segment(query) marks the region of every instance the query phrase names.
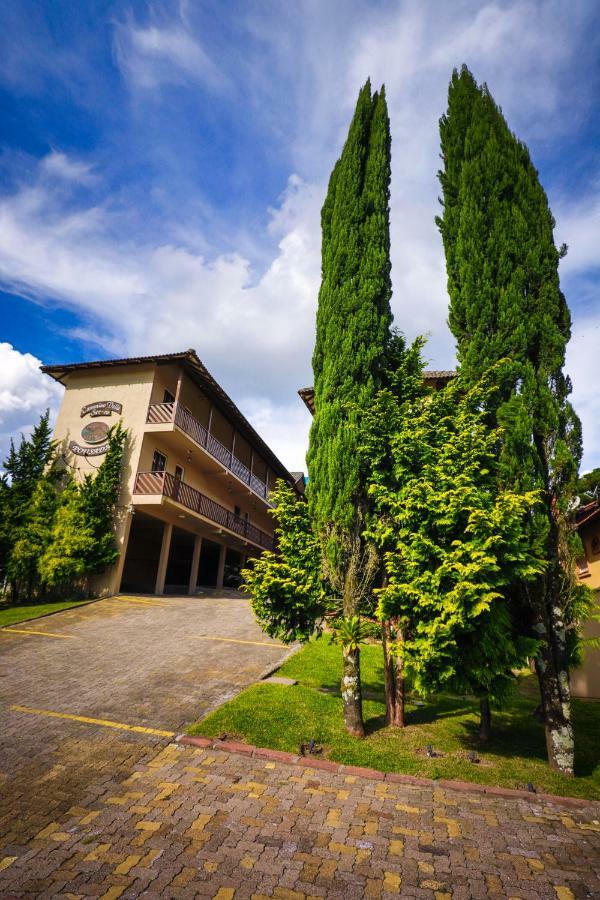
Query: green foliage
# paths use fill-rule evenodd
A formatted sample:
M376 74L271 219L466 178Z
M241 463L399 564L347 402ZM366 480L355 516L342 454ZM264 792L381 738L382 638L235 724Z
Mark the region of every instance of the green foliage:
M94 553L94 536L84 513L79 487L75 481L70 479L62 491L48 546L40 558L38 568L42 582L51 587L72 585L83 580L87 573L87 561Z
M114 518L120 491L123 455L127 435L120 422L110 430L108 436L108 451L95 477L87 474L80 486L80 503L87 527L93 536L94 542L93 549L87 555L85 561L86 571L90 574L98 573L116 561L119 555L114 538Z
M365 475L357 450L360 441L362 412L370 406L377 388L390 338L391 311L390 306L391 289L389 247L390 130L384 89L372 96L369 81L360 92L347 140L331 176L327 195L322 211L322 280L319 297L316 340L313 358L315 406L308 456L309 481L308 490L310 510L322 548L326 573L338 593L351 592L359 580L355 570L367 567L369 560L361 555L360 540L365 514ZM346 584L351 569L350 587Z
M331 632L331 638L334 643L338 643L346 648L354 651L359 649L361 645L370 638L378 636L379 629L374 624L362 618L358 615L350 616L342 616L333 617L328 624Z
M371 436L366 446L368 452L388 453L388 466L374 465L371 493L376 505L370 532L384 554L386 582L378 592L380 620L397 619L404 638L394 649L403 660L417 690L427 693L448 687L502 700L512 679L512 669L523 665L536 645L513 634L508 609L508 589L513 578L530 580L543 570L543 564L530 544L522 523L540 498L534 493L495 489L494 474L500 431L488 427L488 410L496 392L485 381L468 390L459 377L441 392L409 396L402 402L395 402L391 390L382 392L369 418ZM384 416L390 427L383 441L379 424ZM493 383L498 375L494 369L487 377Z
M9 579L28 585L27 595L31 598L34 585L38 587L39 577L38 563L48 547L51 540L53 524L59 504L59 498L57 490L58 478L55 468L44 474L39 478L22 524L12 550L8 568Z
M312 532L308 504L280 479L270 497L275 506L271 511L276 523L275 530L276 552L267 551L252 561L251 566L242 572L245 580L244 589L252 595L252 608L263 629L270 635L287 643L297 640L307 640L314 631L326 612L326 591L320 573L319 543Z
M541 500L527 521L531 545L542 549L546 567L534 586L514 581L514 626L517 633L539 637L537 666L551 764L566 772L573 769L572 729L569 719L569 648L575 644L580 623L576 620L571 585L572 554L562 552L568 546L569 512L575 492L582 449L581 424L569 401L571 382L563 371L566 347L571 335L570 313L559 283L558 264L567 247L555 247L553 231L555 223L545 193L526 147L511 131L485 85L479 87L465 66L453 74L449 90L447 113L439 120L443 168L439 175L443 196L443 215L437 219L445 249L450 300L449 323L455 337L462 378L472 386L489 367L504 357L511 362L502 380L490 421L502 427L502 440L498 448L500 483L518 492L536 490Z
M118 553L114 538L113 522L120 488L122 461L126 437L126 432L119 423L108 432L109 449L95 477L86 474L80 486L73 479L69 480L61 493L49 541L45 551L40 557L38 567L41 580L50 587L81 584L116 561Z
M584 504L600 498L600 466L586 473L579 477L576 488L576 494Z
M47 410L33 430L30 439L22 435L18 448L11 439L9 454L4 463L5 474L0 481L0 582L8 577L13 583L13 596L18 597L19 591L19 576L24 572L27 579L28 567L24 563L21 551L19 562L12 566L11 561L16 543L27 539L27 521L31 513L32 500L39 481L49 465L55 453L55 447L51 439L51 429L49 423L49 411Z
M510 369L504 371L497 402L496 419L503 428L501 452L504 482L520 489L543 491L545 507L533 521L538 537L548 537L548 517L556 512L566 514L574 491L581 452L581 427L568 399L572 384L563 372L566 345L570 337L570 314L559 283L558 263L565 250L556 248L553 237L554 219L526 146L513 135L485 85L479 87L466 67L453 74L448 95L448 111L439 122L444 169L439 174L443 192L443 216L437 220L444 242L450 300L449 323L455 336L461 373L467 383L474 384L491 365L504 358L511 359ZM556 556L556 545L547 551Z

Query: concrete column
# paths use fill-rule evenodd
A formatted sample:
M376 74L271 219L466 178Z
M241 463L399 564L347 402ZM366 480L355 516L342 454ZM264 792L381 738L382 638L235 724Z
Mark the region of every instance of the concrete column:
M173 527L171 523L165 523L164 528L158 568L155 586L155 594L164 594L165 580L167 569L172 533Z
M120 590L121 583L128 545L129 537L133 520L133 512L127 512L123 532L123 536L120 542L120 555L115 567L114 577L111 589L108 593L118 593Z
M223 586L224 570L225 564L226 546L221 544L219 559L217 577L216 588L222 588Z
M195 540L190 575L188 591L189 594L194 594L196 591L200 557L202 542L202 535L196 535Z

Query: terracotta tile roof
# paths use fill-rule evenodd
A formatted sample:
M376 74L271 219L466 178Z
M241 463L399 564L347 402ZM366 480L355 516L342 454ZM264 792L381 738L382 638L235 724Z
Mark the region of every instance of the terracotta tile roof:
M428 383L431 383L434 388L438 390L446 385L450 380L456 376L456 371L452 370L427 370L423 372L423 380ZM299 395L313 416L314 414L314 389L312 386L297 390Z
M63 384L65 377L74 372L100 368L106 368L122 366L134 366L152 363L159 365L180 363L186 372L230 421L235 424L239 431L263 457L277 475L291 484L295 484L295 479L251 425L229 396L205 367L193 348L182 352L77 363L49 365L41 366L41 371Z

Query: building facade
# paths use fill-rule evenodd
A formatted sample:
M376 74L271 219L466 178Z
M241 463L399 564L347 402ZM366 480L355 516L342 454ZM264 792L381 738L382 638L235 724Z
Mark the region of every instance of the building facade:
M290 474L203 365L193 349L182 353L58 366L43 366L42 370L66 387L55 429L60 455L79 477L98 468L107 449L106 434L119 418L128 433L115 528L120 557L116 565L98 577L93 589L100 597L121 591L147 593L194 593L202 587L238 587L240 571L247 559L273 547L273 526L268 495L279 477L300 491L302 480Z
M582 542L584 555L578 562L578 576L594 593L597 613L600 613L600 499L581 507L576 512L575 517L578 533ZM583 665L571 673L571 687L573 695L577 697L600 699L600 650L589 649L585 654ZM583 638L600 638L600 622L590 618L585 624L583 630Z

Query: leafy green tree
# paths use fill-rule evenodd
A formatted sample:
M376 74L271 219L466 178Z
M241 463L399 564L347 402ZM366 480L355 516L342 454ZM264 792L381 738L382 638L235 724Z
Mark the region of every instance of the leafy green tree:
M95 476L87 474L79 487L80 502L87 526L94 538L93 549L88 553L85 562L88 575L97 574L117 561L119 554L114 535L114 522L121 486L123 457L127 434L120 422L109 431L107 453Z
M68 589L78 585L88 592L90 577L102 571L118 559L118 551L114 536L114 521L121 482L122 460L127 433L119 422L108 434L109 449L95 477L87 474L79 486L73 479L68 482L61 495L49 543L39 562L39 571L42 581L50 587Z
M384 88L372 95L369 81L360 92L345 146L332 172L322 212L322 281L318 301L316 342L313 358L315 409L307 459L309 474L308 494L310 514L319 543L324 577L340 600L345 618L353 619L368 601L378 566L374 548L362 538L368 514L365 471L358 452L363 412L370 407L380 382L390 339L391 311L390 246L389 227L390 131ZM342 694L346 727L351 734L364 735L361 700L359 648L353 638L352 646L342 645L343 663Z
M388 369L385 374L385 387L379 391L372 406L364 412L360 451L365 469L368 473L368 484L387 488L391 493L399 488L395 472L395 465L392 449L392 442L403 428L405 412L427 392L423 380L424 363L421 352L425 340L419 338L408 348L402 335L393 331L388 357ZM384 675L386 710L386 721L389 726L405 727L405 675L402 655L397 651L402 641L402 629L397 616L382 619L381 634L384 659ZM370 536L376 539L380 552L393 551L393 543L383 542L380 528L382 510L376 506L372 513L376 525L371 524ZM387 576L384 565L382 580L387 585ZM374 492L371 487L371 501Z
M581 475L577 482L576 493L583 504L588 503L596 499L600 501L600 466L591 471Z
M449 324L456 339L460 371L467 384L475 384L485 370L502 358L511 359L510 373L503 380L492 420L503 427L501 482L516 491L538 490L542 499L529 519L529 536L533 547L543 545L546 568L534 584L515 585L515 601L521 602L516 631L540 639L536 662L550 765L563 772L572 774L574 746L570 710L568 647L570 631L577 630L576 609L564 588L563 566L572 564L561 554L569 507L574 494L581 451L581 427L568 399L572 386L563 371L566 345L570 337L570 314L559 284L558 263L566 248L556 249L553 236L554 218L527 149L512 133L486 86L478 86L467 67L453 73L448 96L448 108L440 123L443 169L439 174L443 196L443 215L437 219L444 243L450 299Z
M53 466L50 471L39 478L29 505L26 517L19 530L19 534L12 549L9 565L9 577L25 587L27 600L31 600L37 592L41 596L44 592L44 586L39 579L39 561L50 544L55 517L59 505L58 482L58 474Z
M327 612L327 587L322 580L318 542L312 530L308 504L280 479L269 497L274 505L270 512L275 520L276 552L265 551L243 571L244 589L251 594L252 608L263 630L271 636L288 643L298 640L305 641L309 639Z
M378 615L382 621L392 623L394 649L403 673L407 672L415 689L425 694L450 689L502 702L514 679L513 670L522 666L537 645L512 633L508 591L512 579L532 580L545 566L532 550L522 522L539 500L536 493L495 490L494 470L500 437L499 430L488 428L487 407L495 391L484 383L467 390L458 378L440 393L418 393L416 379L418 368L413 358L412 395L399 403L392 389L382 390L367 420L368 450L374 461L371 493L376 503L371 531L383 554L386 580L379 593ZM382 439L382 421L388 425Z
M83 582L87 574L87 559L94 554L94 535L82 507L80 491L75 479L69 479L61 494L48 545L39 560L38 569L42 582L51 588L57 588L70 591L78 584Z
M15 543L24 537L23 530L30 511L31 502L39 480L43 475L55 453L55 447L51 437L51 428L49 422L49 410L47 410L33 430L30 439L22 435L18 448L11 439L9 454L4 463L5 475L0 493L0 501L2 505L2 524L0 528L0 576L2 580L8 578L11 584L13 602L18 602L21 586L15 570L11 570L11 559Z
M10 526L10 488L7 476L3 473L0 477L0 591L4 587L7 577L7 572L13 541Z

